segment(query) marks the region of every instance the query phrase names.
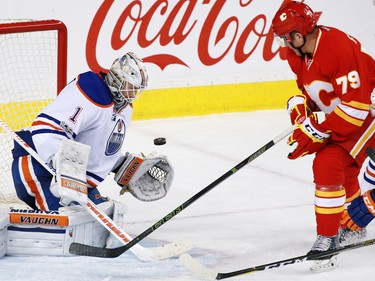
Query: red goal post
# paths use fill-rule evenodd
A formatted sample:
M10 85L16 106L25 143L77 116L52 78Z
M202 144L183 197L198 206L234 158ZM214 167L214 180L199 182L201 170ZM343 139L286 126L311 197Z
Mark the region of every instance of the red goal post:
M31 126L32 121L45 106L50 103L67 82L67 29L64 23L58 20L0 20L0 117L14 132ZM0 203L11 203L17 201L11 174L11 170L13 139L0 129Z

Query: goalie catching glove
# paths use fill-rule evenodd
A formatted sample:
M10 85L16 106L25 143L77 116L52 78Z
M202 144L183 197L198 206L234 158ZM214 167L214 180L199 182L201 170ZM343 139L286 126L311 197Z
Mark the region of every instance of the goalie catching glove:
M173 180L174 174L174 170L166 156L162 155L158 155L155 153L145 156L142 154L131 154L127 153L126 158L116 172L114 179L122 188L121 194L128 191L136 198L142 201L154 201L165 197L169 190Z

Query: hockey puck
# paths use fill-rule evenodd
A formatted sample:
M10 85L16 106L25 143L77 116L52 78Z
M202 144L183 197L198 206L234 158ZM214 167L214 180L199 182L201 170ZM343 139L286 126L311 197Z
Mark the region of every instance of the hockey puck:
M166 144L166 138L162 137L158 137L160 138L155 138L154 141L154 145L159 145L157 146L164 145Z

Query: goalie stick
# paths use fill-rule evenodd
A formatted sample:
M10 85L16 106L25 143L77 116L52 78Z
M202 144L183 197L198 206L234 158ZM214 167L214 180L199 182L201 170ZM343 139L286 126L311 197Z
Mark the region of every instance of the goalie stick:
M270 148L293 132L297 125L294 125L289 128L273 139L260 148L248 157L231 169L217 179L202 190L193 196L157 222L132 240L132 241L125 245L120 247L110 249L91 246L79 243L71 243L69 251L74 254L106 258L116 258L128 250L171 219L211 190L219 184L234 174L249 163L261 155Z
M174 242L163 246L152 248L145 248L138 244L132 250L133 254L142 261L152 261L166 259L178 255L191 249L192 245L190 241L185 240L183 241ZM81 204L89 213L111 233L125 245L133 240L130 235L129 235L116 225L111 218L110 218L102 211L89 199L88 200L87 204ZM55 171L41 159L39 155L21 138L14 132L9 127L5 122L0 119L0 126L21 146L52 175L55 175Z
M346 251L364 247L369 246L375 244L375 239L371 239L351 244L316 254L308 254L265 264L224 273L218 272L208 268L200 263L195 259L190 256L189 254L185 253L180 256L180 261L183 265L197 276L202 279L209 280L218 280L225 279L255 272L269 270L285 266L299 263L310 260L314 260L328 256L338 254Z

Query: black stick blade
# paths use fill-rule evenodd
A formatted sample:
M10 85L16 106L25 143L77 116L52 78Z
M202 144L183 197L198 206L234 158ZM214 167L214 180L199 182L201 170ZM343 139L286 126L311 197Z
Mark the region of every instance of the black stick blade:
M110 249L92 246L78 243L75 242L71 244L69 248L69 252L72 254L86 256L105 258L115 258L122 254L123 252L121 247L117 248Z

